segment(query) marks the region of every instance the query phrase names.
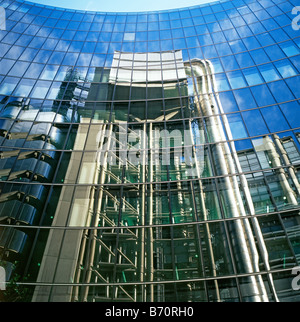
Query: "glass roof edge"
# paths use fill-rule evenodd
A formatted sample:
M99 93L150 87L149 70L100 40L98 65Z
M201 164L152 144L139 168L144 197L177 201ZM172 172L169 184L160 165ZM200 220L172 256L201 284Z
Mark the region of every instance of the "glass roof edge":
M44 8L64 11L88 14L118 14L120 15L135 14L139 15L144 14L152 14L167 13L177 11L191 10L192 9L201 8L218 4L226 2L231 2L234 0L207 0L207 2L206 3L202 3L198 5L184 7L178 8L147 11L132 11L134 12L126 11L98 11L96 10L94 11L78 9L74 9L61 7L56 7L48 5L45 5L25 0L16 0L16 2L20 2L19 3L31 5Z

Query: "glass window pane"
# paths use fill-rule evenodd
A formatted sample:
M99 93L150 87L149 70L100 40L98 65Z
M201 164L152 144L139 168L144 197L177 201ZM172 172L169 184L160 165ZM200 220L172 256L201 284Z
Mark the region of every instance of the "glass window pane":
M276 81L278 82L273 82L268 84L269 87L271 91L277 102L283 102L291 100L295 99L294 98L294 96L284 81ZM299 88L298 84L295 85Z
M15 96L20 96L27 97L31 91L35 83L35 80L23 79L19 84L14 93Z
M258 50L251 51L250 54L252 57L254 61L257 65L264 63L269 62L269 59L265 53L263 49L256 49Z
M264 48L266 52L272 61L280 59L285 57L285 56L281 49L280 49L278 45L273 45Z
M250 68L246 69L243 70L244 75L247 81L249 86L260 84L264 82L257 68L255 66L254 68Z
M55 77L57 71L59 67L60 66L52 65L48 65L48 67L47 65L42 73L40 78L42 79L49 80L53 80Z
M300 88L299 84L300 80L300 76L294 76L296 77L288 78L287 77L286 82L290 90L288 90L288 94L289 93L287 97L289 97L291 100L293 96L296 98L300 98Z
M285 59L280 61L274 62L274 64L280 73L283 78L293 76L297 74L297 73L295 69L289 61L288 59Z
M234 57L235 56L229 56L225 57L222 57L221 60L223 64L225 70L227 71L236 70L234 69L239 69L239 67Z
M40 74L44 67L44 65L35 63L32 63L28 69L26 73L26 77L31 78L39 78Z
M3 81L1 85L0 86L0 94L5 95L11 95L15 88L19 80L19 79L11 77L6 77Z
M298 101L294 101L289 103L281 104L280 106L287 120L292 128L295 128L300 126L300 104Z
M279 107L277 106L272 106L261 109L261 112L270 131L273 132L281 131L289 129L289 126L286 121Z
M247 86L242 73L239 71L233 71L235 72L231 72L227 73L227 75L229 80L230 86L231 84L232 89L236 89L238 88L245 87Z
M243 68L248 67L256 65L255 64L252 59L250 55L248 55L250 54L245 52L245 53L236 54L235 57L240 67Z
M241 110L243 110L255 108L257 107L257 105L252 95L251 91L247 88L243 89L241 89L233 91L235 97L239 108Z
M233 93L230 91L226 92L219 93L219 95L220 101L222 105L222 107L225 113L227 113L239 110L234 96L233 97Z
M280 79L280 76L274 66L270 63L271 64L267 64L259 66L258 67L260 71L266 82L274 81Z
M45 81L38 81L34 88L33 93L32 91L31 97L36 98L44 99L45 98L48 91L51 85L51 82Z
M253 136L265 134L269 132L259 110L253 110L251 111L243 112L243 117L250 136Z
M11 76L22 77L24 74L30 63L28 62L22 62L18 61L13 67L10 71L8 75Z
M265 106L270 105L275 103L275 101L272 95L267 86L267 85L263 84L265 85L254 86L256 87L251 87L251 90L253 94L258 105L259 106Z
M279 44L281 48L287 56L291 56L299 54L300 52L299 48L291 41L286 42L282 43Z
M225 74L216 74L215 77L217 88L218 91L223 91L228 90L230 89L229 84L228 82Z
M230 126L230 128L233 140L234 139L239 139L247 137L247 133L242 119L240 113L236 114L237 113L233 114L227 115L227 119Z

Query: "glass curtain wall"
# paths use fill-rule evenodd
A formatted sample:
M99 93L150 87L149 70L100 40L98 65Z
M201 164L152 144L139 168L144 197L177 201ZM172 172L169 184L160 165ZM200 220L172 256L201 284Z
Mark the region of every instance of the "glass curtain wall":
M0 7L4 9L6 26L0 32L0 266L5 269L6 284L0 292L0 301L41 302L254 302L300 301L300 292L292 287L293 268L299 266L300 254L300 32L292 28L294 0L227 0L186 8L152 12L128 13L86 12L40 5L26 1L0 0Z

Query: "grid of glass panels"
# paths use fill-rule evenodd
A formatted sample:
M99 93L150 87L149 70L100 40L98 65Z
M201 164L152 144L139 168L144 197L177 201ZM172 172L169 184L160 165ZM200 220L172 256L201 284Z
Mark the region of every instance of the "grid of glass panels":
M292 268L299 265L300 241L299 215L300 179L300 32L292 28L294 0L243 0L221 1L177 10L137 13L113 13L87 12L44 6L25 1L1 0L0 5L6 12L6 30L0 31L0 177L0 265L6 269L7 289L0 293L3 301L127 301L136 302L193 301L299 301L299 292L292 289Z

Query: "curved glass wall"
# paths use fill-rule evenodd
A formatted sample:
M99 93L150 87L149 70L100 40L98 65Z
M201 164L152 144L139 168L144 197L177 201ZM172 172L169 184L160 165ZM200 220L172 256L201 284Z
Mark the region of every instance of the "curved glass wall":
M109 13L77 11L43 6L25 1L1 0L0 56L0 266L5 269L6 284L2 284L1 301L175 302L244 301L300 301L300 292L293 287L293 268L300 265L300 174L300 31L292 27L292 10L298 0L241 0L223 1L182 9L140 13Z

